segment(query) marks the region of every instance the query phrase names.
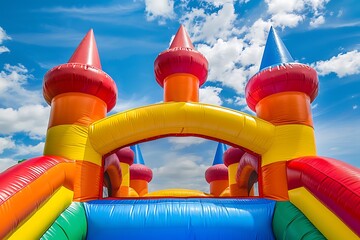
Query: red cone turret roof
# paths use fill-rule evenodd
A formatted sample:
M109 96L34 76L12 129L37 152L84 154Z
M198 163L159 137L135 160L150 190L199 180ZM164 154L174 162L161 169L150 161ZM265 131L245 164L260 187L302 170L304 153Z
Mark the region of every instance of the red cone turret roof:
M97 47L93 30L91 29L90 29L77 48L69 60L68 63L81 63L89 65L95 67L99 69L102 69L99 56Z
M169 48L169 49L185 47L186 48L195 49L189 36L184 26L182 25L181 25L176 34Z
M169 49L159 54L154 63L154 70L156 79L159 85L163 87L165 78L173 74L178 73L186 73L191 74L195 76L199 79L199 86L205 83L207 77L208 71L208 63L205 57L199 52L195 50L193 45L183 25L181 25L172 42Z
M43 93L45 99L50 106L53 98L58 95L69 92L80 92L98 97L106 103L108 112L115 106L117 98L117 88L115 83L110 76L101 70L101 66L97 48L93 31L90 30L79 45L70 59L68 63L57 66L48 71L44 76Z

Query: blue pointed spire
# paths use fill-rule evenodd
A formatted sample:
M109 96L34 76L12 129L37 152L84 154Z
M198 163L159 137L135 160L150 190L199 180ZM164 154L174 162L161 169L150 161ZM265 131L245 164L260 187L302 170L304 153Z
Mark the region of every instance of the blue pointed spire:
M295 62L294 61L292 57L284 44L280 38L277 34L275 30L271 26L268 36L260 67L260 71L265 68L283 63Z
M145 165L141 151L139 146L138 145L137 143L136 145L130 146L131 150L133 150L135 156L134 157L134 164L140 164Z
M223 155L226 150L227 150L227 146L224 144L220 142L219 141L217 148L215 156L213 161L213 165L219 164L223 164L224 163L223 160Z

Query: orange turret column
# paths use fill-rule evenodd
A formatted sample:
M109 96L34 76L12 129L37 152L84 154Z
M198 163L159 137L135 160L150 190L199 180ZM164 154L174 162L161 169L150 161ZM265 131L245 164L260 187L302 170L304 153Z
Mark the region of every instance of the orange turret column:
M174 101L181 102L199 102L199 87L206 81L208 69L208 63L206 59L202 54L195 50L193 45L183 25L181 25L169 49L159 54L155 61L154 66L155 76L158 84L164 88L164 102Z
M104 118L108 112L115 106L117 97L117 89L115 84L111 77L101 70L101 65L93 32L91 29L84 38L68 62L55 67L46 73L44 77L43 90L44 98L51 107L51 112L49 121L44 153L44 155L54 155L59 156L76 161L76 175L74 181L74 199L81 201L98 198L101 191L100 181L102 174L101 170L102 158L92 147L88 138L88 126L95 121Z

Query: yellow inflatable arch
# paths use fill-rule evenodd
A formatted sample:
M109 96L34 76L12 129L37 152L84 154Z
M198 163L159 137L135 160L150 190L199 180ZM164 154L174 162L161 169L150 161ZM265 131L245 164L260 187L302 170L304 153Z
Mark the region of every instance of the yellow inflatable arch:
M153 139L164 136L199 136L210 139L214 139L234 145L243 147L260 155L266 152L272 144L275 128L272 124L253 116L248 115L244 113L216 106L197 103L173 102L175 103L162 103L134 109L116 114L98 121L90 125L89 134L89 138L94 150L103 155L122 147L146 140Z

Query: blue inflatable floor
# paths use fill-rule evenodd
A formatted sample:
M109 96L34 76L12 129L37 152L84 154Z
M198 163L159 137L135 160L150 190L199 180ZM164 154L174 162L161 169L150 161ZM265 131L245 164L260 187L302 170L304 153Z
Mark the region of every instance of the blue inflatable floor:
M189 199L150 199L128 200L100 200L88 202L84 204L86 212L88 224L88 230L87 239L190 239L274 239L272 231L272 219L274 210L275 202L270 200L262 199L231 199L191 198Z

